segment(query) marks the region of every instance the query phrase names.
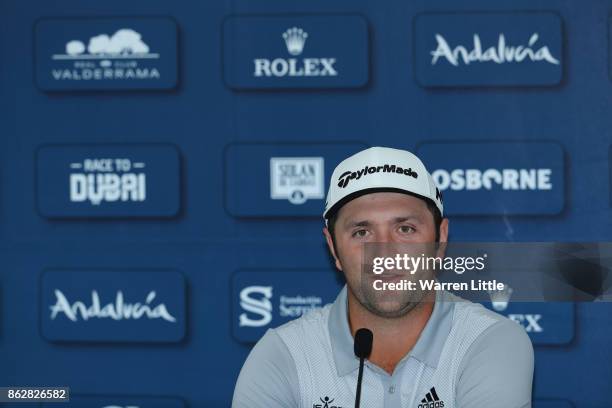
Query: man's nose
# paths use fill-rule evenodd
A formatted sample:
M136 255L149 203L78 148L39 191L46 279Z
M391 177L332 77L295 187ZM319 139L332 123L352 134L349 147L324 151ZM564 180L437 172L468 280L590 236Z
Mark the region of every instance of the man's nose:
M370 242L366 243L364 247L365 253L366 264L370 265L373 263L373 259L378 258L387 258L394 257L396 253L395 245L395 238L393 237L392 230L385 228L376 228L374 231L374 239Z
M393 235L392 230L387 228L386 228L379 230L377 234L377 242L390 244L391 243L397 242L394 236Z
M399 236L395 234L392 228L384 228L377 231L376 242L377 242L376 249L376 256L383 257L394 257L398 254L402 253L406 250L405 246L405 242L402 241Z

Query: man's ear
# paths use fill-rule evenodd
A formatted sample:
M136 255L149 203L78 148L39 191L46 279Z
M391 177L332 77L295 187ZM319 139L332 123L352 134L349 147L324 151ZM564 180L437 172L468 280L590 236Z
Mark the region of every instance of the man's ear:
M334 258L335 264L338 270L342 271L342 266L340 261L336 253L333 243L333 239L327 227L323 227L323 232L325 236L328 248L333 258Z
M448 241L449 222L448 218L444 218L441 222L440 227L440 242L448 242Z
M448 218L444 218L441 222L440 226L439 235L439 243L437 253L437 257L443 258L445 255L446 248L448 240L449 222Z

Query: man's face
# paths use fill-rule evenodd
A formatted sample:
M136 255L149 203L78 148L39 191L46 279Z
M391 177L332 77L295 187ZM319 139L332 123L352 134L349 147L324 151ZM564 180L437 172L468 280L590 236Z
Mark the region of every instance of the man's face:
M376 276L365 272L368 268L362 271L365 244L374 243L382 243L388 245L368 245L368 257L372 256L372 250L381 251L387 254L377 253L376 256L393 256L394 248L408 248L410 244L435 243L436 229L433 216L423 199L400 193L383 192L364 195L348 202L340 209L336 220L334 234L337 252L335 253L328 229L324 230L330 250L335 259L336 265L344 273L349 289L360 304L374 314L383 317L392 318L404 316L423 300L424 292L404 290L400 291L375 291L371 284L371 279L382 279L387 282L397 281L410 278L409 274L392 271L388 271ZM440 227L440 242L446 242L448 231L448 221L444 219Z

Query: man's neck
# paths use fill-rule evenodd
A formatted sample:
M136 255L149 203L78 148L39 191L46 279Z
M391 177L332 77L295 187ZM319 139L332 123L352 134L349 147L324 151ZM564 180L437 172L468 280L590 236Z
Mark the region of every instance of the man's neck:
M358 329L364 327L370 329L374 335L373 347L369 360L391 374L401 359L412 350L432 313L435 299L435 293L429 293L423 301L404 316L396 318L386 318L375 315L361 305L348 289L348 308L349 326L353 337Z

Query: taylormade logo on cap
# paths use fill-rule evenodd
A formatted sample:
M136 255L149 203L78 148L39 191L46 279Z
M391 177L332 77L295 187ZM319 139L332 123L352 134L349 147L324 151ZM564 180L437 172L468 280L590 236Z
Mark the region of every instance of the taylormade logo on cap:
M323 215L326 220L343 205L352 199L369 192L384 191L402 191L422 197L433 202L442 214L443 212L442 197L432 178L419 158L410 152L404 150L382 147L371 147L355 154L341 162L335 169L331 177L326 203L326 208Z
M365 176L382 171L383 172L388 172L407 175L414 178L418 178L418 174L412 170L412 168L405 169L398 165L394 165L384 164L384 165L373 167L366 166L362 169L354 172L348 171L344 172L338 179L338 187L345 188L348 184L350 180L355 179L359 180L363 176Z

